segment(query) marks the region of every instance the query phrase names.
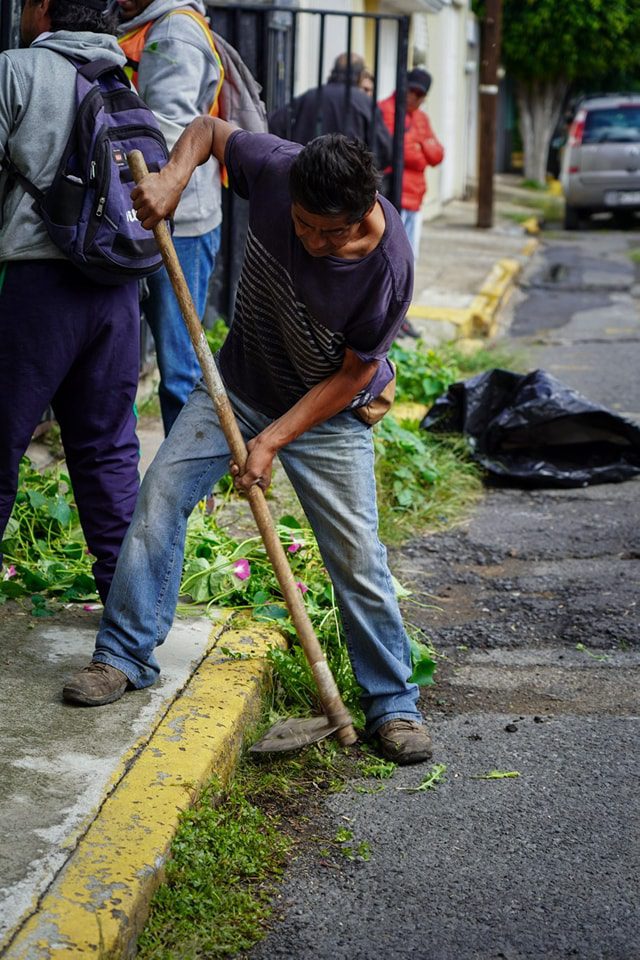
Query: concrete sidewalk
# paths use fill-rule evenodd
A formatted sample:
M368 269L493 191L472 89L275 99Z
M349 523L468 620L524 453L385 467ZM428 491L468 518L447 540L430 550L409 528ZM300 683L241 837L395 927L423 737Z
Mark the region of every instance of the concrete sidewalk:
M74 709L62 704L59 694L65 678L88 660L100 612L72 608L48 619L33 619L12 602L0 607L4 677L0 719L3 728L0 827L4 841L0 855L0 956L9 960L128 956L146 916L149 899L158 883L179 815L213 774L223 782L231 772L245 732L258 715L267 670L264 655L268 647L280 641L279 634L261 625L259 630L234 631L224 610L213 618L178 619L159 655L163 673L158 685L100 709ZM494 230L476 231L474 204L456 202L436 221L425 225L412 320L428 342L491 332L519 269L534 248L520 227L498 215ZM159 430L142 431L143 464L149 461L160 438ZM237 660L233 652L251 655Z

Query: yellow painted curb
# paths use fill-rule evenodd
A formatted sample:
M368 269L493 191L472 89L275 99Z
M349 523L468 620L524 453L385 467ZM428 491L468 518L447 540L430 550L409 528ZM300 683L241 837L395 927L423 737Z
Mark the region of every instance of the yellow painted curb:
M529 256L533 255L540 245L539 241L532 237L525 243L521 251L524 256Z
M518 260L505 258L496 263L485 280L479 292L474 298L470 307L471 320L474 332L487 337L493 336L497 330L497 313L504 300L505 296L512 286L516 277L520 273L522 266Z
M493 336L497 330L497 313L512 291L515 279L522 270L522 264L517 259L505 258L496 262L469 307L463 308L436 307L417 303L412 303L407 312L409 318L452 323L456 328L456 340L467 340L472 341L477 338L485 338ZM541 244L532 236L524 245L521 252L522 256L531 257Z
M447 322L457 325L462 325L466 322L468 315L468 308L435 307L414 303L412 303L407 312L407 316L417 318Z
M422 420L428 411L428 405L415 402L406 401L395 403L391 408L389 413L397 422L408 421Z
M285 644L279 631L265 626L243 630L229 630L218 637L218 646L205 658L138 755L132 758L128 770L104 801L91 825L32 917L26 921L9 947L2 954L3 960L49 960L60 957L76 960L89 957L102 959L132 956L136 938L146 919L150 898L161 880L164 863L182 811L191 805L214 773L222 783L230 776L240 749L243 732L259 715L264 685L268 675L267 648Z

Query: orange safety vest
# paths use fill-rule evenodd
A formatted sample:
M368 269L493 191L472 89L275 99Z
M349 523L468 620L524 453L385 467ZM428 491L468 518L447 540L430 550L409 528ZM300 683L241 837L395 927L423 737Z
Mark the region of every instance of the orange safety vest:
M125 71L136 91L138 87L138 69L145 45L148 32L158 21L148 21L148 22L122 36L118 41L127 58ZM205 17L198 12L188 8L180 8L166 14L162 19L176 15L188 16L198 23L206 37L219 69L219 78L216 88L213 102L209 110L211 116L218 116L218 98L224 78L224 68L220 57L216 49L208 22Z

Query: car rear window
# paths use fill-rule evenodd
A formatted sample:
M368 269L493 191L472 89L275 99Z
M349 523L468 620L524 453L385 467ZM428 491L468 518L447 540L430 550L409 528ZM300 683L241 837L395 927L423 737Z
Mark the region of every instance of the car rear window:
M589 110L586 117L582 140L582 144L640 142L640 106L625 106L621 107Z

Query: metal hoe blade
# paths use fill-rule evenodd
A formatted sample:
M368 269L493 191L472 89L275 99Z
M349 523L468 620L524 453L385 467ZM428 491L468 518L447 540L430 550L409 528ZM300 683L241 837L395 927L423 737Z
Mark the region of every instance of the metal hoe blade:
M311 718L291 718L280 720L275 724L248 750L252 753L273 753L297 750L333 734L339 727L330 723L326 716L319 716Z

